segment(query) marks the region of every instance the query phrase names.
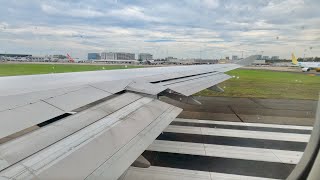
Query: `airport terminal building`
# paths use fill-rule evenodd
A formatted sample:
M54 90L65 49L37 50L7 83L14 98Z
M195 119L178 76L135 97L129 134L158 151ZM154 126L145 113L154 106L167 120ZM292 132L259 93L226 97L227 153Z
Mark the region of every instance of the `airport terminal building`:
M148 53L140 53L138 56L138 60L143 61L152 60L153 59L153 55Z
M105 54L104 53L103 57L108 60L135 60L135 54L133 53L116 52L115 52L109 52Z
M101 57L99 53L88 53L88 60L99 60Z

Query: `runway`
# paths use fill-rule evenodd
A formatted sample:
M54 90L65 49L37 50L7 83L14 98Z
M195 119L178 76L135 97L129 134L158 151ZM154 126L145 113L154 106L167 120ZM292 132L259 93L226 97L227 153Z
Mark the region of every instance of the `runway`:
M179 116L179 118L192 119L199 119L221 121L230 121L237 122L256 123L271 124L313 126L316 109L317 101L311 100L280 99L245 98L227 97L194 97L203 104L201 105L191 105L178 102L165 97L162 100L179 107L183 109L183 111Z
M151 163L151 168L141 168L131 167L127 172L123 178L127 180L136 179L168 180L179 179L191 180L198 179L208 180L219 179L252 179L256 180L273 179L284 179L288 176L300 159L310 137L315 110L315 103L310 101L278 100L235 98L207 98L204 102L204 106L199 107L175 103L184 107L185 111L166 128L163 132L148 148L143 154ZM211 117L208 119L196 119L195 116L200 117ZM237 110L234 114L229 107ZM260 109L266 108L264 112ZM256 118L258 113L260 119Z
M228 121L220 121L216 125L220 125L219 127L196 127L192 125L215 125L215 122L208 123L206 120L184 119L175 119L168 127L148 148L143 154L151 163L152 167L147 169L135 168L130 168L126 175L126 179L174 179L179 178L183 173L183 179L285 179L299 161L308 142L312 128L311 126L298 126L266 124L265 125L252 123L232 122L232 127ZM240 127L248 127L249 129L240 128L235 130L233 126ZM185 123L190 123L190 121L197 121L196 123L190 124L182 124Z

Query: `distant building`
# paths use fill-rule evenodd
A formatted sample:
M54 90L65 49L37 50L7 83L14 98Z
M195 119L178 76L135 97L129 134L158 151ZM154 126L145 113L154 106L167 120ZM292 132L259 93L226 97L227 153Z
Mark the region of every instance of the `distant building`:
M116 52L115 52L110 52L106 53L106 59L109 60L135 60L135 54L133 53Z
M52 55L52 58L61 59L65 59L68 58L64 55L60 55L62 54L58 55L60 54L56 55Z
M101 60L106 60L107 58L107 52L102 52L101 55Z
M259 59L255 60L252 64L255 65L262 65L266 64L266 61L264 60Z
M95 63L99 63L114 64L136 64L140 63L136 60L110 60L106 59L108 60L96 60L92 61Z
M262 55L257 55L257 60L262 60Z
M238 60L238 56L234 55L232 55L232 60Z
M99 53L88 53L88 60L97 60L101 59L101 57Z
M153 59L153 55L148 53L140 53L138 56L138 60L142 61L151 60Z
M218 60L212 59L191 59L193 58L189 59L190 58L186 59L182 59L172 58L172 57L167 61L166 62L166 63L171 64L184 65L201 64L214 64L218 63ZM155 62L157 63L156 60ZM159 62L158 64L160 64Z
M269 60L269 56L262 56L262 60Z
M0 54L0 57L6 57L19 58L26 57L30 57L33 55L27 54Z
M31 56L33 57L28 57L27 59L34 62L48 62L49 60L49 58L41 56Z
M165 61L177 61L179 59L172 57L167 57L166 56Z
M109 60L116 60L115 53L111 52L107 52L109 53L106 53L106 59Z
M172 57L167 57L166 59L167 63L172 64L193 64L194 60L195 59L180 59Z
M134 60L135 58L135 54L133 53L123 53L119 52L121 53L115 53L116 60Z
M44 62L45 60L46 62L48 58L49 61L56 62L64 62L68 61L67 58L67 56L59 54L55 54L57 55L49 55L45 56ZM39 59L33 58L33 61L39 61ZM40 59L41 61L41 58Z
M273 56L272 55L271 60L279 60L279 56Z
M224 58L227 60L229 60L229 56L228 56Z

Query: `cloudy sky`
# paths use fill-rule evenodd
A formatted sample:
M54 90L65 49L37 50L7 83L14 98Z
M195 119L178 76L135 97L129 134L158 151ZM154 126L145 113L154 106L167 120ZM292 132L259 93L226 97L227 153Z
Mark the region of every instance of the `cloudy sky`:
M41 0L0 0L0 53L28 53L37 55L70 53L74 57L86 58L88 52L116 51L137 53L142 52L152 53L157 58L168 56L183 58L218 58L232 55L245 56L253 54L278 55L282 58L289 58L291 52L295 52L297 56L320 56L320 0L198 0L162 0L158 1L144 0L54 0L47 1Z

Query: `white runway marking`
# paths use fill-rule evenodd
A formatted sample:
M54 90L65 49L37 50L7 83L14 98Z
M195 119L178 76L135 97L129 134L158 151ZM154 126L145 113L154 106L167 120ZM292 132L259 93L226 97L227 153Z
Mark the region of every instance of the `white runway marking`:
M179 179L184 180L218 180L216 179L223 180L237 180L241 179L252 180L276 180L274 179L257 177L249 176L238 175L222 173L209 172L190 170L162 167L152 166L148 168L142 168L130 167L124 178L124 180L138 180L136 179L143 180L175 180Z
M257 127L264 127L273 128L290 129L308 130L312 130L313 128L314 127L308 126L304 126L286 125L273 124L255 123L246 123L240 122L222 121L205 120L191 119L187 119L177 118L173 121L182 122L200 123L213 124L230 125L242 126Z
M181 133L196 134L205 135L220 136L235 137L248 138L257 139L276 140L283 141L302 142L308 142L310 137L310 135L302 134L289 133L267 132L258 131L242 130L227 129L211 128L198 127L182 126L169 125L164 131L165 132Z
M206 156L208 158L213 158L213 157L238 161L241 160L259 164L260 162L280 164L284 163L292 167L297 164L302 156L303 152L299 151L282 150L274 149L268 149L261 147L261 148L224 145L216 144L208 144L177 141L179 139L183 140L183 135L179 135L176 139L172 133L168 140L156 140L148 147L147 151L155 151L165 153L173 153L184 154L187 156L192 157L192 155ZM234 122L218 121L176 118L176 122L202 123L209 124L225 125L271 128L278 128L280 132L272 132L267 129L263 131L236 129L228 129L228 126L224 128L200 127L177 125L170 125L163 131L165 132L191 134L235 138L241 138L254 139L279 141L302 142L309 142L310 134L288 133L285 129L298 130L312 130L312 127L308 126L298 126L255 123L248 123ZM269 177L261 174L263 177L245 176L250 174L251 169L244 169L240 172L246 175L239 175L235 172L231 171L221 171L219 169L212 169L208 171L200 171L189 169L182 169L166 167L150 166L152 167L144 169L130 167L125 177L125 180L137 179L168 180L182 179L185 180L193 180L197 179L202 180L214 180L218 179L227 180L236 180L240 179L257 180L271 180L268 178L262 178L265 177ZM278 178L281 174L282 170L281 169L276 173L280 174L271 177ZM171 135L176 140L171 142L170 140ZM247 139L243 139L244 143ZM210 171L218 171L216 172L208 172Z
M222 157L227 158L240 159L261 161L276 162L280 163L297 164L302 156L303 152L280 150L257 148L242 147L221 145L205 144L184 142L170 141L159 140L155 140L148 148L147 150L165 152L186 154L207 156Z

